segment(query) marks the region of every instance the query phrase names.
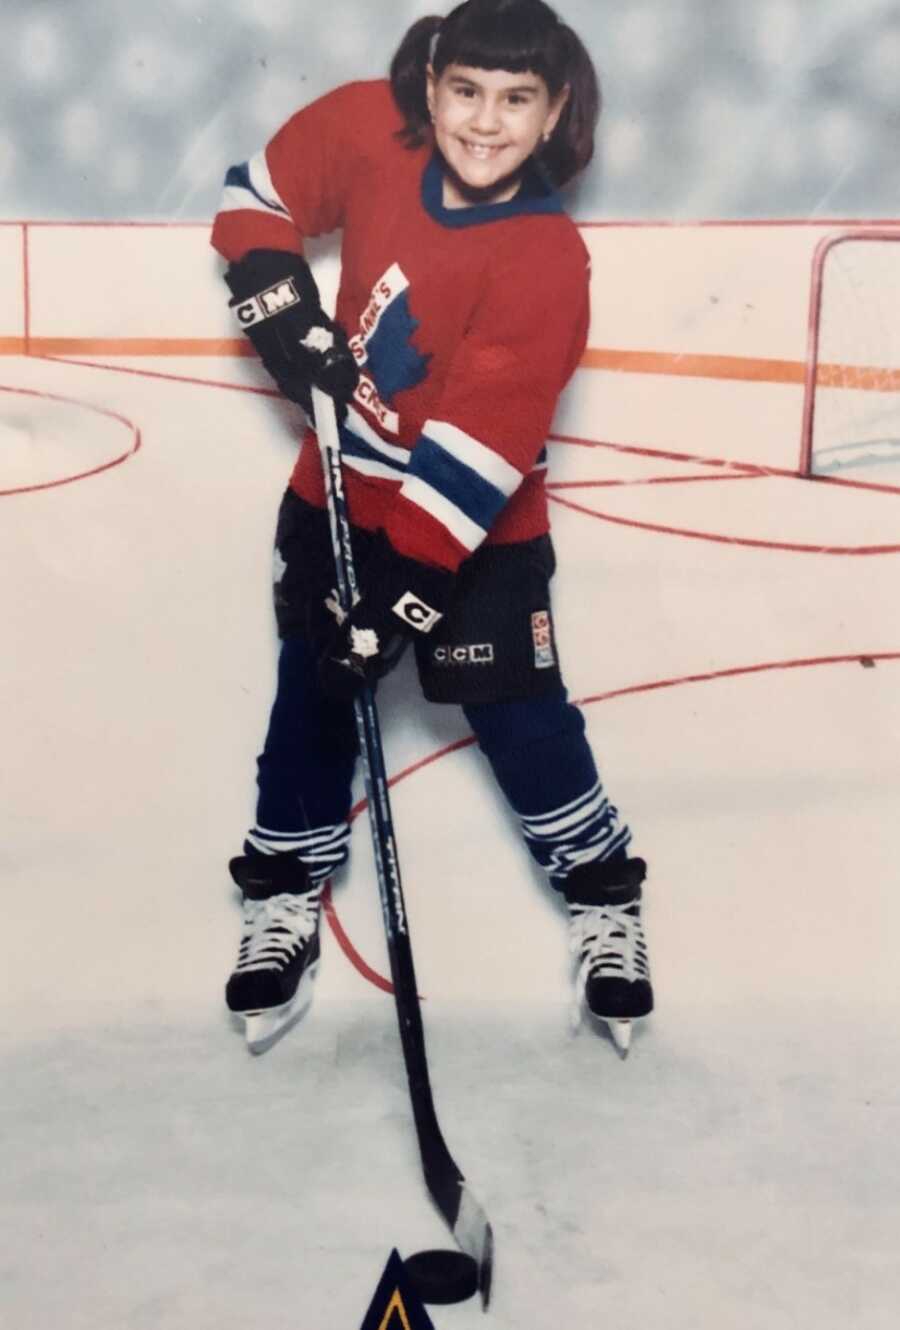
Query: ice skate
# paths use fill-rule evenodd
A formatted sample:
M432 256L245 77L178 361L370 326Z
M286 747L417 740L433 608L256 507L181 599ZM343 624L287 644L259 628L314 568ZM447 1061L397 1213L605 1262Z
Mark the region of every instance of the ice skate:
M633 1019L647 1015L654 1008L646 945L640 918L641 885L646 875L645 861L636 858L610 863L594 862L578 866L567 878L565 892L571 918L571 947L578 959L573 1020L576 1029L585 1007L590 1017L605 1024L621 1057L626 1057L630 1046Z
M245 1035L248 1050L256 1055L266 1052L303 1018L312 1000L312 986L318 967L318 962L313 962L304 973L293 999L280 1007L249 1011L240 1013L244 1021Z
M310 883L306 867L293 856L241 856L231 861L230 872L243 894L244 920L237 964L226 985L226 1003L233 1014L243 1022L248 1049L254 1054L264 1053L301 1019L311 1002L313 982L319 965L319 922L321 887Z

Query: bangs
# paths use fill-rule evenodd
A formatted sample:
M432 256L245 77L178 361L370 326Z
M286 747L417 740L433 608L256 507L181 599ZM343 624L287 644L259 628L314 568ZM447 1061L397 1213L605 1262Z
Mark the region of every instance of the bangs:
M547 24L531 16L518 16L512 22L509 15L489 14L474 15L470 12L460 16L461 21L452 25L445 23L437 42L432 64L438 76L451 64L489 70L508 70L512 72L531 72L543 78L552 96L559 92L565 80L559 61L553 59L555 43L548 43Z

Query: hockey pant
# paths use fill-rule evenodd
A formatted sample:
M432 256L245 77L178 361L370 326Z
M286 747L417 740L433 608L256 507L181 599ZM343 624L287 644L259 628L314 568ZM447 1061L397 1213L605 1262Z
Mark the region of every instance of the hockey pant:
M580 864L625 856L631 833L606 795L585 735L584 717L561 690L526 700L463 705L464 714L519 824L529 852L559 890L570 870ZM304 861L314 881L324 880L345 862L349 850L351 786L359 746L352 706L336 703L322 694L313 651L301 637L284 639L279 657L277 690L263 751L258 760L257 822L246 838L245 851L259 854L292 853Z

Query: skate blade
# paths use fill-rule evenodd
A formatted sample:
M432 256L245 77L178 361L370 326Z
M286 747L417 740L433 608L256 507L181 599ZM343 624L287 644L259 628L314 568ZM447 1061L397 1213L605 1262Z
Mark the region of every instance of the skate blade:
M587 1016L589 1025L599 1032L604 1032L608 1033L619 1056L623 1061L627 1058L631 1044L632 1028L632 1020L623 1018L605 1017L592 1012L586 1006L584 1010Z
M622 1059L627 1058L631 1044L632 1022L628 1020L604 1018L613 1042Z
M256 1056L268 1051L303 1018L311 1003L313 994L312 987L318 965L313 965L304 974L293 999L280 1007L243 1013L244 1029L248 1051Z

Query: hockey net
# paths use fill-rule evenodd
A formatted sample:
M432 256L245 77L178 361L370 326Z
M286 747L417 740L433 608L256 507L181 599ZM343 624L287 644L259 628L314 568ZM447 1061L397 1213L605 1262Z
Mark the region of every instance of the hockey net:
M806 475L836 477L900 487L900 225L894 227L847 231L828 236L818 246L813 259L804 403L801 472Z

